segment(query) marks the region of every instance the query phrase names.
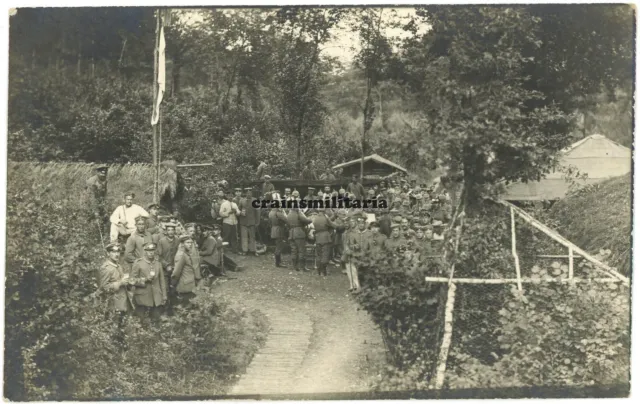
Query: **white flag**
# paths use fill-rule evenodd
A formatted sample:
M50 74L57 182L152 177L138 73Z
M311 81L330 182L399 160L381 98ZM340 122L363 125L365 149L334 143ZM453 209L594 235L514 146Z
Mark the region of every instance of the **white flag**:
M157 96L153 110L151 121L151 125L156 125L159 120L160 105L162 101L165 90L166 75L165 66L165 47L164 28L162 22L160 28L160 33L158 45L158 74L156 82L157 84Z

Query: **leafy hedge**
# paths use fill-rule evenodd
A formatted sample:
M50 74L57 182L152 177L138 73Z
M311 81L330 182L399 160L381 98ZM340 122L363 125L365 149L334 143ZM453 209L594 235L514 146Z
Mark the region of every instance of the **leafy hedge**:
M452 343L447 365L446 384L449 388L470 388L628 383L629 357L629 288L618 284L585 283L573 285L540 283L524 284L524 296L510 285L459 285L456 294ZM440 276L450 274L436 263L418 264L403 257L394 259L378 254L357 258L365 270L363 290L358 299L361 306L370 313L374 322L380 327L390 353L390 366L378 387L384 390L401 390L424 389L431 387L438 353L442 340L443 311L447 287L424 282L424 276ZM511 248L509 212L504 207L488 202L468 210L456 260L455 278L514 278L515 272ZM550 245L547 239L531 231L522 223L517 221L519 253L530 257L521 261L523 277L542 280L567 276L568 268L566 264L531 259L531 254L554 254L562 251L546 252ZM592 265L576 260L575 276L582 278L601 277ZM606 262L608 253L604 250L599 259Z
M82 165L9 165L8 183L5 324L5 375L6 397L13 400L71 399L149 397L201 394L220 394L236 374L241 372L264 339L267 325L257 314L236 312L204 291L196 298L197 309L173 317L156 328L141 327L138 319L130 318L126 328L127 351L123 351L114 340L114 320L106 307L104 296L96 295L96 272L105 257L97 230L91 223L82 198L82 188L90 168ZM109 189L108 200L115 200L124 186L143 185L145 181L145 168L132 166L115 172L123 181ZM140 203L150 197L143 193Z

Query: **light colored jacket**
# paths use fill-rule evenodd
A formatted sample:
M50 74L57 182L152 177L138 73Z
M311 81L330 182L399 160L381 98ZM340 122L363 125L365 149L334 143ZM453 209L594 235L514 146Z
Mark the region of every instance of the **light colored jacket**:
M141 216L148 217L149 215L147 211L140 206L133 203L129 208L125 207L125 205L121 205L116 208L112 214L110 218L110 222L115 225L117 225L120 223L125 223L125 226L128 230L133 231L136 229L135 222L135 217Z
M219 213L223 220L223 224L237 225L238 221L237 220L237 216L241 213L236 203L226 200L221 204Z

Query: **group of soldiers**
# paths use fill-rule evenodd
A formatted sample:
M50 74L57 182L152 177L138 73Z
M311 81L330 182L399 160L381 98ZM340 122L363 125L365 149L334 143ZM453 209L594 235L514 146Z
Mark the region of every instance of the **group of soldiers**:
M182 225L174 215L159 215L160 208L159 204L150 204L146 209L134 203L135 193L129 192L124 195L123 204L116 207L108 218L110 241L105 247L107 258L99 269L97 278L99 290L109 293L109 306L120 314L121 320L128 312L134 312L143 318L158 320L163 313L171 314L176 306L188 307L199 283L214 276L226 276L225 266L234 270L235 263L224 256L220 225L204 226L193 223ZM106 210L107 166L99 166L96 175L87 180L87 189L93 205L92 213L102 236L102 227Z
M375 199L388 201L388 209L306 209L281 207L264 210L253 206L254 188L235 188L232 192L225 181L219 182L216 197L211 206L212 227L193 223L182 225L174 214L160 215L160 205L152 204L144 208L134 203L135 193L124 194L123 204L118 206L107 216L106 195L108 166L100 166L86 183L98 228L108 227L109 243L105 247L108 256L99 271L99 289L111 292L110 306L122 315L131 311L156 320L163 313L170 314L174 306L188 306L200 281L215 276L226 276L225 268L234 269L237 265L222 249L241 255L258 255L256 237L265 221L271 238L275 243L275 267L285 267L282 256L290 246L292 264L296 271L312 271L306 265L309 246L315 253L315 268L320 276L327 277L330 264L340 267L349 279L349 291L360 291L360 278L354 253L378 249L388 254L411 254L418 259L425 260L438 257L444 228L450 218L451 204L447 193L399 177L384 181L366 190L355 175L346 188L334 189L328 185L319 190L309 187L304 199L311 200L347 197L353 200ZM282 196L270 182L270 175L263 175L261 198L267 199L302 200L299 190L286 188Z
M354 254L376 249L388 254L400 254L409 255L418 260L438 259L441 253L445 227L451 218L451 200L447 193L422 184L411 183L405 179L383 181L366 191L354 177L347 189L332 190L330 186L326 186L316 194L311 186L303 199L312 200L339 197L375 199L390 201L388 209L346 209L332 208L310 209L280 207L271 209L268 215L272 237L276 245L274 257L276 267L283 267L282 254L288 241L291 248L291 261L296 271L312 271L306 266L308 246L312 246L315 251L315 268L320 276L327 276L329 264L339 265L349 278L349 291L360 292L360 278ZM300 193L296 190L284 189L284 200L300 200Z

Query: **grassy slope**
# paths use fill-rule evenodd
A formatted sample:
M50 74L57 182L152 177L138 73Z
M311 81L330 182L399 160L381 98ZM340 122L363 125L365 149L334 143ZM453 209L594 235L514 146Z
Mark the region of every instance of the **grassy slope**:
M589 252L597 252L601 249L611 249L610 264L626 275L630 273L631 263L631 176L621 176L581 190L575 194L555 204L550 212L551 218L561 224L560 231L567 238Z

